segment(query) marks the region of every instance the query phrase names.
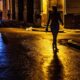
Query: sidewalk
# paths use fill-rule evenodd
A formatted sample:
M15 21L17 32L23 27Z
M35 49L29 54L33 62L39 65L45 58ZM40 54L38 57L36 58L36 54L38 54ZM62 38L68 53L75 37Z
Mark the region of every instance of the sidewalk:
M77 39L72 39L67 41L67 44L74 47L78 49L80 49L80 37L77 38L79 39L75 38ZM64 32L67 33L76 34L80 34L80 29L64 29Z
M80 29L64 29L64 32L67 33L76 33L80 34Z
M80 29L63 29L63 32L67 34L70 34L71 36L71 34L75 36L75 38L69 39L63 39L61 40L67 44L67 45L75 48L80 50L80 37L76 37L75 35L79 36L80 34Z
M59 43L65 45L65 44L69 46L80 50L80 39L59 39Z

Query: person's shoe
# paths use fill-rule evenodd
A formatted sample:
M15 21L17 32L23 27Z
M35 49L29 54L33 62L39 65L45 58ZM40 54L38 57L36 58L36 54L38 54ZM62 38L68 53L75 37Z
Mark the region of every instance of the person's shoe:
M59 49L56 49L57 52L59 52Z
M54 48L53 50L54 52L58 52L60 50L58 48Z

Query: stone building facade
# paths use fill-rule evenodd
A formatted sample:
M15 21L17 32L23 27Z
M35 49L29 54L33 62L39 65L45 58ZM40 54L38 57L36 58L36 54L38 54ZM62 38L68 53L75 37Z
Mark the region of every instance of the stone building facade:
M2 0L3 2L3 19L7 20L7 18L8 20L7 15L9 9L10 11L11 18L9 19L19 21L23 21L27 23L34 24L38 26L45 26L47 22L48 14L49 8L50 10L52 6L55 5L59 5L60 9L62 9L63 5L62 1L61 3L62 0L56 1L58 0ZM62 10L61 11L62 13Z
M2 0L3 6L3 19L6 20L8 19L7 12L8 14L8 10L10 10L10 20L14 20L24 22L30 24L28 23L36 25L37 26L45 26L47 22L49 10L51 10L52 6L57 5L58 7L58 9L61 13L63 15L64 6L63 3L64 5L64 0Z
M9 9L10 13L10 20L16 20L14 21L24 22L30 24L35 24L40 26L41 24L41 14L40 16L41 12L41 0L2 0L2 5L3 3L2 8L3 16L3 20L8 20L8 16L7 15Z
M67 28L74 29L72 28L76 29L80 29L80 0L65 0L65 14L64 15L65 19L64 17L65 21L65 28Z

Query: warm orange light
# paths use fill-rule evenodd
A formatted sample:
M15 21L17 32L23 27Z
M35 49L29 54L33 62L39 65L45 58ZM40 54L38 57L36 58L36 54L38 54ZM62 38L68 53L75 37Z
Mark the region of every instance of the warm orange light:
M3 4L2 0L0 0L0 10L3 10Z
M47 13L47 9L48 3L47 4L48 0L43 0L42 4L43 3L42 7L43 5L42 9L43 7L43 13L46 14Z

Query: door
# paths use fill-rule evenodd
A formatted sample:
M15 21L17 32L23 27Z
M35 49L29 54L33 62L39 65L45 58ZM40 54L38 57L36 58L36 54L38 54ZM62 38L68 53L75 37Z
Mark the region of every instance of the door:
M34 0L27 0L27 22L29 23L33 23L33 19L34 11Z
M18 0L18 20L23 21L23 0Z

